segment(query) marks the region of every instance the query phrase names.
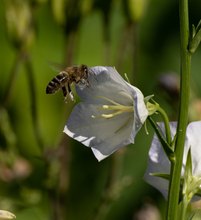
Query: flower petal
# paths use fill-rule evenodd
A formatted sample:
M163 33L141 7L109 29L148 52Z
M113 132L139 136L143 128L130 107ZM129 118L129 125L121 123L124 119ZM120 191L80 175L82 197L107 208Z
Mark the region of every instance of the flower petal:
M196 121L198 122L193 122L188 125L187 130L187 143L188 149L186 146L185 151L186 158L187 156L189 146L191 148L192 164L193 172L192 172L194 176L200 176L201 174L201 134L200 136L201 128L201 121Z
M134 89L132 90L131 90L133 98L134 98L134 114L135 124L134 122L135 128L135 136L137 132L138 132L142 125L144 123L148 116L148 111L145 105L144 101L144 97L141 91L137 88L131 85L130 86Z
M78 95L81 99L82 101L91 103L106 104L106 100L100 98L101 96L110 99L123 105L130 105L133 101L132 97L131 96L131 91L133 91L133 88L129 86L126 82L113 67L108 67L99 66L95 67L89 68L89 77L88 75L89 86L76 85L76 90Z
M134 142L133 135L131 135L133 127L133 113L127 112L109 119L96 116L99 115L99 110L100 106L92 104L84 103L80 103L74 107L74 109L69 118L67 124L64 129L64 132L71 137L79 141L85 145L94 149L93 151L98 160L100 160L104 157L108 156L121 147L129 144ZM101 152L97 157L97 151ZM95 115L95 118L91 117ZM103 156L99 156L102 154Z
M163 179L163 178L150 175L152 173L156 173L169 174L170 172L170 163L165 153L157 136L155 135L154 135L150 150L149 151L149 158L148 162L147 169L144 176L145 181L149 183L151 185L156 188L162 193L165 198L167 198L168 192L168 180ZM171 122L170 124L171 130L171 134L173 138L174 134L175 136L177 123L173 122ZM163 123L158 123L158 124L164 134L164 127Z
M167 173L169 174L170 167L170 163L166 156L160 143L156 135L155 135L153 139L149 153L149 158L148 165L144 178L147 182L156 188L163 194L165 198L167 198L168 188L168 181L163 179L159 177L151 176L150 173ZM193 122L188 125L186 133L186 138L185 142L183 159L181 175L183 176L184 174L186 163L188 151L191 146L192 165L193 171L193 176L200 176L201 174L201 154L200 150L201 146L201 138L200 134L201 128L201 121L197 122ZM176 123L171 122L170 124L171 128L171 132L172 136L176 133ZM164 125L163 127L161 123L160 126L164 134Z
M93 153L97 159L99 161L100 161L106 158L107 157L109 156L107 155L103 155L100 151L95 148L91 147L93 148L91 148Z

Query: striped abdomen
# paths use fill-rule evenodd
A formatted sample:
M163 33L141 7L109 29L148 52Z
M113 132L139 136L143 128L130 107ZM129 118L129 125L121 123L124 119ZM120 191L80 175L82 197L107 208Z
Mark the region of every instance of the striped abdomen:
M69 77L67 73L65 72L61 72L51 80L48 84L46 88L46 94L50 94L54 93L63 87L66 86L69 80Z

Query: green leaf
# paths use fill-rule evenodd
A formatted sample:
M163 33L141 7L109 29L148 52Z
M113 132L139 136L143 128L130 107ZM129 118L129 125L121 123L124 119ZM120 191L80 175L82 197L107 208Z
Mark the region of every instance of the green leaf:
M150 173L150 175L162 178L166 180L169 180L170 178L170 174L162 173Z

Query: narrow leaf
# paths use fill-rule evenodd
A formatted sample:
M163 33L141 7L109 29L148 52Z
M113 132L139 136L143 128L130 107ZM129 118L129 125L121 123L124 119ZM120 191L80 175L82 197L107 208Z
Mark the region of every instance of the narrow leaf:
M150 173L151 177L152 176L160 177L166 180L169 180L170 178L170 174L160 173Z

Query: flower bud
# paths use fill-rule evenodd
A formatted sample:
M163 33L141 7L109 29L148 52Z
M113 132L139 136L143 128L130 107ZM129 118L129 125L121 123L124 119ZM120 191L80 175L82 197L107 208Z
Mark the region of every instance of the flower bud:
M55 18L56 21L60 24L64 24L65 22L65 14L66 0L52 0L51 3L53 14Z
M147 2L147 0L128 0L128 5L130 9L130 15L132 20L135 21L139 21L143 15L146 8Z
M11 40L16 47L24 46L28 46L32 43L34 36L34 32L32 24L32 15L30 6L27 1L20 0L16 0L10 1L12 0L7 0L6 3L6 22L8 34Z

